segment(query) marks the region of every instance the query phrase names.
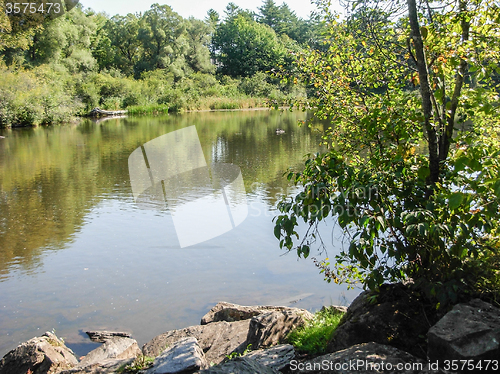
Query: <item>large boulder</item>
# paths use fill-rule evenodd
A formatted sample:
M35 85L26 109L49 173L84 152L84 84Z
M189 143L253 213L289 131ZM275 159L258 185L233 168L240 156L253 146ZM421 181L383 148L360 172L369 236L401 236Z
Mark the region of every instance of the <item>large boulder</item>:
M270 367L276 370L281 370L288 366L295 357L295 350L293 346L289 344L281 344L268 349L252 351L246 354L245 357L254 360L267 367Z
M500 357L500 309L497 308L479 299L475 299L466 304L458 304L433 326L428 333L428 358L432 361L439 360L475 360L476 363L480 360L493 359L498 360Z
M109 359L120 360L128 359L137 357L141 352L135 339L115 336L106 340L102 345L87 354L80 362L78 366L83 367L99 363Z
M60 340L54 333L47 332L40 337L36 337L20 345L6 354L0 362L0 374L8 374L27 373L29 369L33 374L50 374L71 368L78 364L78 361L71 349L67 348L62 340Z
M264 365L255 360L243 356L241 357L237 357L224 363L196 373L198 374L279 374L279 372L272 368Z
M345 349L357 344L372 342L389 345L410 353L419 358L425 359L427 354L426 334L429 329L438 319L434 310L430 310L430 304L426 305L421 301L421 297L407 286L400 284L382 285L379 293L375 294L368 291L362 292L351 304L328 343L327 352L333 352Z
M290 370L294 373L326 374L347 373L365 374L382 373L414 374L425 373L441 373L434 367L429 367L429 363L423 360L419 359L408 353L393 347L372 342L352 346L347 349L320 356L310 360L302 362L295 360L290 362Z
M251 344L251 349L267 348L279 344L284 341L289 332L297 327L304 325L307 319L313 317L311 313L305 314L299 310L292 310L288 309L286 310L270 312L253 317L250 322L247 340L247 344Z
M201 324L204 325L209 323L222 321L231 322L250 319L251 318L258 315L274 311L281 311L288 310L300 312L307 318L312 317L311 313L306 310L297 308L293 308L282 306L243 306L226 302L219 302L206 314L201 318Z
M238 321L230 323L226 322L216 322L205 325L192 326L184 329L169 331L154 338L149 342L143 346L142 351L145 356L156 357L162 353L166 348L171 346L180 339L188 337L192 337L197 339L199 345L204 352L208 363L218 364L224 360L226 356L233 352L243 353L247 346L246 341L250 323L249 319L244 321Z
M152 367L145 373L149 374L170 374L188 372L204 369L209 367L206 360L205 356L196 339L197 338L190 337L179 340L171 346L166 349L160 356L156 357Z

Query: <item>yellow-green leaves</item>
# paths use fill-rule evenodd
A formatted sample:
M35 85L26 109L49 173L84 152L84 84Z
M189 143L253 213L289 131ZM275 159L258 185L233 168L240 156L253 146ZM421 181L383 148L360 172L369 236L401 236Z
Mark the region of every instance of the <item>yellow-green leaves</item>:
M366 287L375 288L385 281L399 281L407 277L413 278L426 294L443 305L457 299L457 292L472 292L475 286L471 262L485 253L484 241L499 242L500 204L500 117L497 113L498 101L497 84L500 37L499 26L493 24L494 13L481 2L467 11L461 8L433 12L433 23L418 15L419 28L424 44L424 63L428 76L431 118L427 118L422 103L422 94L415 63L415 45L406 19L395 20L379 9L371 9L362 3L347 21L331 23L325 51L307 51L297 62L297 79L309 88L308 102L316 117L329 120L331 129L323 136L331 148L307 161L296 182L303 187L303 192L290 202L285 218L278 217L280 238L287 249L295 247L299 256L307 256L312 251L318 222L330 218L338 224L345 234L345 243L333 266L335 271L320 261L316 263L329 280L338 281L339 268L345 264L356 268ZM284 222L294 219L295 215L309 224L309 231L293 245L295 231ZM328 192L320 196L313 193L321 189ZM321 248L329 246L318 239ZM469 26L461 20L470 20Z

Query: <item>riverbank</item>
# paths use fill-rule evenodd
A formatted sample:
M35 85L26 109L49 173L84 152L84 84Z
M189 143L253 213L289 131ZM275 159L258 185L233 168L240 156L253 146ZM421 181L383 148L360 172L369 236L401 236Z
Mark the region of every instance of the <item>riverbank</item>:
M402 333L410 343L421 338L408 331L403 320L415 320L404 311L416 302L402 298L396 303L389 299L400 291L409 291L405 285L388 285L382 292L381 299L373 303L372 293L362 292L348 308L332 306L328 308L344 315L335 332L328 337L327 353L314 356L302 353L286 342L290 332L306 324L315 317L305 309L274 306L242 306L225 302L218 303L201 320L200 325L168 331L155 337L140 349L135 341L125 334L117 332L88 332L89 338L104 344L78 360L54 333L45 333L42 337L32 339L5 355L0 364L0 374L27 373L62 373L66 374L101 373L203 373L207 374L226 373L252 374L303 373L370 373L375 370L406 373L473 372L478 365L487 366L493 371L498 369L500 309L478 299L456 305L447 313L440 316L436 322L426 328L426 352L415 355L402 348L398 339ZM469 366L452 365L463 360ZM414 314L426 313L413 310ZM387 335L388 328L393 335Z
M0 128L23 126L31 126L69 122L74 118L85 116L95 107L111 111L127 110L130 115L139 114L155 114L194 111L251 109L277 105L283 105L293 98L305 97L305 92L302 88L290 87L277 83L269 83L270 77L262 73L248 78L232 78L223 76L219 79L210 74L195 73L177 80L163 72L144 74L140 79L124 76L116 72L86 72L72 73L46 65L42 65L29 69L0 66Z

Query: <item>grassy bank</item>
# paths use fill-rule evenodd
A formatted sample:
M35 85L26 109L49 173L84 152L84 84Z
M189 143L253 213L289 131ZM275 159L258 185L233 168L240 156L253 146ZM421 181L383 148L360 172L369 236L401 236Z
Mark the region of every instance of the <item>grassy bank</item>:
M343 315L344 314L332 307L326 307L315 313L313 320L309 321L304 325L292 331L287 338L288 343L292 344L298 352L314 355L321 354L326 352L328 341L337 327Z
M219 79L210 74L196 73L176 81L173 77L161 71L156 71L143 74L140 80L123 76L117 71L97 72L71 74L64 69L53 65L42 65L29 70L18 68L0 66L0 127L29 126L45 124L55 124L69 121L74 117L86 115L92 108L97 107L106 110L128 110L130 115L158 114L196 110L246 109L266 106L268 99L283 104L292 94L295 98L303 93L299 91L288 92L282 87L268 83L268 75L259 73L251 78L235 79L223 76Z

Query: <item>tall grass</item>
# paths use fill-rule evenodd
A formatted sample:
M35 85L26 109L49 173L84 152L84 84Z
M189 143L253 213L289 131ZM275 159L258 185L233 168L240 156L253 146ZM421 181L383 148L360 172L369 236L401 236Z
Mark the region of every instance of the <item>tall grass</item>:
M291 332L287 337L287 341L294 346L298 352L312 354L314 355L324 353L326 349L328 342L339 323L343 315L344 314L332 307L324 308L315 313L314 319L306 322L304 326L299 327Z
M127 114L132 115L137 115L154 114L152 115L161 114L165 114L169 112L169 106L164 104L149 104L147 105L136 105L127 107Z

